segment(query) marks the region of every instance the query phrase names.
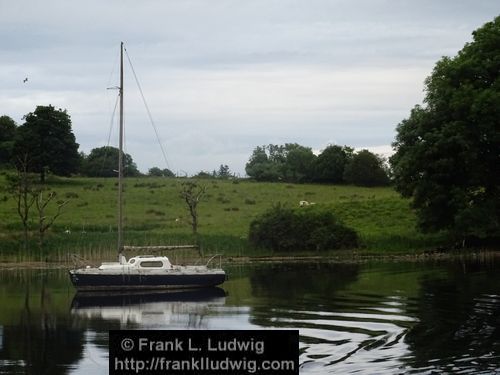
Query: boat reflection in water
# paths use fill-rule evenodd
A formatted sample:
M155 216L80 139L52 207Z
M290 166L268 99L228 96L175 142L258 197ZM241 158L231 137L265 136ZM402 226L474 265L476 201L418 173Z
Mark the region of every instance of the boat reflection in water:
M102 292L79 292L74 296L71 306L71 313L75 318L90 321L102 321L119 323L120 328L148 327L169 328L202 328L206 326L204 318L212 308L225 306L226 293L223 289L214 287L182 291L154 292L147 293L119 292L108 293Z

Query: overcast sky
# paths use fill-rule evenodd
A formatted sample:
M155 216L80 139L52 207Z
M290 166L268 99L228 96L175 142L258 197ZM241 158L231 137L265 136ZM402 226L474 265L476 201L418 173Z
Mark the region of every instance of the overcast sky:
M368 147L383 154L389 150L397 125L423 97L423 82L441 55L454 56L471 38L471 32L500 14L500 2L496 0L432 0L420 1L398 0L176 0L56 1L0 0L0 115L9 115L20 125L24 115L40 105L50 105L68 110L80 149L87 153L93 148L106 145L116 93L106 88L118 85L118 58L120 41L124 41L141 85L168 159L168 168L180 174L217 169L220 164L228 164L231 170L243 175L245 164L256 145L297 143L320 150L329 144ZM125 87L126 148L143 172L153 166L167 167L131 72L127 67ZM116 145L116 128L111 144Z

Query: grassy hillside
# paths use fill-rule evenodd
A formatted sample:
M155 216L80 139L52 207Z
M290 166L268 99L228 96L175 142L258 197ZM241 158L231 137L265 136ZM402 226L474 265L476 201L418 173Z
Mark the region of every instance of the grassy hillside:
M264 251L250 248L246 240L249 224L254 217L278 202L298 207L300 201L304 200L328 207L346 223L359 231L363 244L362 252L369 253L374 252L407 253L435 245L440 238L433 236L424 236L416 232L414 215L407 204L392 188L367 188L344 186L274 183L260 183L248 181L200 180L207 188L207 192L199 207L199 230L204 248L207 252L221 252L227 255L264 255ZM49 188L57 192L58 199L71 201L53 227L47 241L46 252L50 255L60 257L69 252L82 252L88 256L97 257L115 252L117 211L116 202L117 188L115 179L95 178L52 178L48 183ZM180 244L192 242L188 210L179 195L182 179L156 178L127 178L125 184L125 239L127 244ZM14 200L3 191L0 195L0 255L20 254L20 235L21 227ZM0 188L5 185L5 177L0 175Z

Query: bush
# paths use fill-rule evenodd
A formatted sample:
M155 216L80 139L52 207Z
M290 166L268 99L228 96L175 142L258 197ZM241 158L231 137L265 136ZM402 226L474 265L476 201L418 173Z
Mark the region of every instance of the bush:
M67 192L65 195L66 198L79 198L79 195L77 193L73 192Z
M246 198L244 202L245 204L250 205L254 205L256 204L256 200L255 200L251 198Z
M330 211L315 207L296 209L287 208L279 204L250 223L249 240L253 245L279 251L323 250L358 247L358 237L355 231L341 223Z

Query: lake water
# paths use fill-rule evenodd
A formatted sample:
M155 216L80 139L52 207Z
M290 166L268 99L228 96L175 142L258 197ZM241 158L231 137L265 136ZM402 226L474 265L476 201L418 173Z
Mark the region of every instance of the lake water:
M253 264L227 267L229 278L222 288L198 292L135 296L88 297L76 295L64 270L0 270L0 374L108 374L108 329L223 329L290 328L300 329L300 374L317 374L485 373L500 372L500 265L495 263L448 261L444 262L340 264L319 263Z

